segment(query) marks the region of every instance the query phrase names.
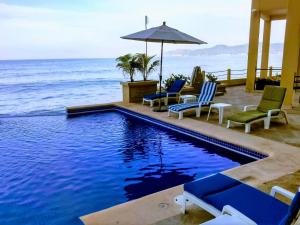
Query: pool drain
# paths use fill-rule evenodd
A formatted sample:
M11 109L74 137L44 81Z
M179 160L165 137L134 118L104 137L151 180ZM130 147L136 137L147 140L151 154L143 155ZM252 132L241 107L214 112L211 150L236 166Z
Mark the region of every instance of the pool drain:
M159 203L159 208L160 208L164 209L169 207L169 204L167 203Z

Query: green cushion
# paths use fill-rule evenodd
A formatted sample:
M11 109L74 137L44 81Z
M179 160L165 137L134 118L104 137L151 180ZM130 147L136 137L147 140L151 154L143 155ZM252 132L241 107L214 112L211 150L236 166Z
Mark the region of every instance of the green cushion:
M265 86L264 92L261 100L257 109L259 111L267 113L269 111L267 110L276 109L280 109L282 105L285 96L286 90L286 88L275 86Z
M251 111L241 112L235 113L235 114L228 117L228 120L243 123L247 123L260 118L268 116L266 115L268 114L257 110L249 110Z

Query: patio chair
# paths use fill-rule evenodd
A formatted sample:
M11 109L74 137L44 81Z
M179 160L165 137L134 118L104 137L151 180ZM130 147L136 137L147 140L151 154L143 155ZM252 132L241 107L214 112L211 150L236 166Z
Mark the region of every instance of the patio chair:
M244 111L236 113L228 117L227 128L230 128L233 123L245 125L245 133L249 133L251 129L251 124L260 121L264 120L264 129L269 129L271 119L276 118L284 118L287 124L288 122L286 114L283 110L281 110L282 105L286 92L286 88L275 86L265 86L262 98L258 106L256 105L248 105L244 107Z
M146 102L150 102L150 106L153 107L154 103L154 102L162 100L164 100L164 104L168 106L168 102L169 98L173 98L178 99L181 91L184 86L186 81L184 80L175 80L173 84L166 92L147 95L143 97L143 104Z
M295 194L280 187L276 186L273 187L269 195L253 187L222 174L218 173L189 183L184 184L184 191L181 197L182 207L183 212L185 213L187 202L195 204L207 211L216 217L214 221L220 221L227 218L233 220L242 220L241 224L278 225L286 225L291 223L296 218L300 208L300 190ZM292 200L292 204L288 205L275 198L275 194L280 194ZM208 225L215 224L213 219L205 224ZM221 225L223 223L217 223Z
M183 119L183 113L188 111L192 111L195 110L196 112L196 117L200 117L202 107L207 107L211 104L216 92L216 83L210 82L205 82L203 85L197 102L185 103L177 104L169 106L168 115L169 117L172 113L179 114L179 119Z

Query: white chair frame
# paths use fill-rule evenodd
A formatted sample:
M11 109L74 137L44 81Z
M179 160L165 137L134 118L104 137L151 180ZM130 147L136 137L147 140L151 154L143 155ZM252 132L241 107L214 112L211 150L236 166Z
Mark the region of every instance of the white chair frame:
M200 117L201 116L201 112L202 108L206 107L207 109L213 102L211 101L208 105L202 106L200 103L198 107L191 108L179 111L174 111L170 109L168 111L168 117L172 116L171 115L171 113L177 114L179 115L178 119L181 120L183 119L183 114L186 112L195 111L196 113L196 117Z
M264 129L269 129L270 127L271 118L272 119L277 118L281 119L284 118L287 125L288 123L288 119L285 111L281 109L273 109L269 110L266 117L259 118L255 120L251 121L247 123L243 123L235 121L229 120L227 122L227 128L233 127L232 126L233 122L234 124L245 125L245 133L250 133L251 129L251 124L261 121L264 121ZM242 111L248 111L251 109L257 109L258 106L256 105L246 105L248 106L244 106L244 110ZM280 112L276 115L271 115L276 112Z
M175 200L179 198L183 198L182 199L181 201L175 201L178 202L181 206L181 210L184 215L186 212L186 207L187 203L192 204L194 204L198 206L211 214L216 217L222 215L222 212L210 204L209 204L201 199L200 199L188 192L184 191L182 195L176 197ZM273 186L270 192L270 195L275 198L277 193L291 200L295 197L295 194L281 187L277 186ZM237 215L243 215L242 217L247 217L241 213L236 209L235 210L232 206L228 209L232 209L240 214ZM244 220L250 222L252 221L249 217L248 219L250 220ZM225 206L222 210L224 211ZM299 190L300 192L300 188L299 186ZM252 224L254 223L250 223L248 224Z
M171 99L175 98L173 99L177 99L178 103L181 90L180 92L168 92L166 97L158 98L151 100L152 99L147 99L143 98L143 103L142 101L143 106L146 102L149 102L150 103L150 107L153 107L155 102L163 101L166 106L168 105L169 98ZM168 95L174 95L174 94L177 96L173 97L172 97Z

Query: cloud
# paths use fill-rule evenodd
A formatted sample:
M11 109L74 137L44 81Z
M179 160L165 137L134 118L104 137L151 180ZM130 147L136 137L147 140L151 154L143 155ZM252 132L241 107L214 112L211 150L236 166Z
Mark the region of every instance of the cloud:
M154 0L150 1L134 0L124 1L118 0L102 1L88 0L90 8L82 6L82 10L74 10L47 8L39 6L25 6L0 3L0 27L1 31L0 42L0 59L33 58L74 58L97 57L114 57L122 53L144 51L144 43L123 40L118 37L143 29L144 14L150 16L150 26L160 25L165 20L168 24L208 42L210 45L219 44L240 44L248 42L250 12L250 1L230 0L217 0L213 1L199 0L184 1L180 0L166 1ZM149 44L149 52L154 54L158 52L159 45L155 44ZM195 48L195 46L181 46L167 45L166 50L178 48Z

